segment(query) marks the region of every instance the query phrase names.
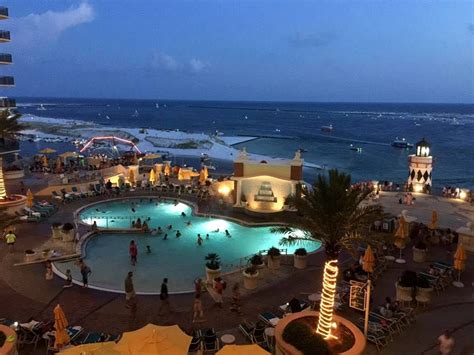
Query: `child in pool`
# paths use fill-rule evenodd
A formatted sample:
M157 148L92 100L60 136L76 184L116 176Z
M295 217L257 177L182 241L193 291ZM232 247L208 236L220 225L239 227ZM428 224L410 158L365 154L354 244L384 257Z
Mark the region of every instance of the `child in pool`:
M146 247L146 253L149 254L151 253L151 248L148 244Z

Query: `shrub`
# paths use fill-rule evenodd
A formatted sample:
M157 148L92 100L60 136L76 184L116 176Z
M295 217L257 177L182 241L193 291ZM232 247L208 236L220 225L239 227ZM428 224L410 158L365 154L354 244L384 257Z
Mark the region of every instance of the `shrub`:
M321 355L329 355L330 351L328 345L324 339L318 334L313 331L306 325L297 321L293 321L286 326L283 332L282 336L285 341L293 346L299 350L305 355L312 355L316 354Z
M294 255L301 256L306 256L307 254L307 252L305 248L299 248L295 250Z
M427 278L422 276L418 276L416 286L418 288L431 288L431 286Z
M407 270L402 273L402 274L399 281L399 285L403 287L416 287L417 281L417 276L415 272L413 271Z
M425 250L427 249L427 245L421 240L418 240L419 241L415 244L414 248L415 247L416 249Z
M268 251L268 255L271 257L276 257L281 255L280 251L279 249L275 247L271 247Z
M256 254L252 256L249 261L250 261L251 264L255 266L261 265L263 263L263 259L261 254Z
M258 272L256 267L252 265L253 266L248 267L244 270L246 274L250 275L254 275Z
M74 229L74 226L70 223L65 223L62 227L63 231L67 231L66 232Z
M210 253L205 257L206 263L206 267L209 269L214 270L218 270L220 267L220 258L218 254L214 253Z

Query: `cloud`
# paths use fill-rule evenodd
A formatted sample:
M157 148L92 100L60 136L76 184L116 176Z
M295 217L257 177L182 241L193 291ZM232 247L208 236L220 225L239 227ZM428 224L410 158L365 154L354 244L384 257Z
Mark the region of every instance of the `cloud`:
M35 49L48 43L54 41L65 31L76 26L93 21L95 16L93 7L88 2L84 2L76 7L72 7L63 11L49 11L39 14L32 13L26 16L12 19L11 25L13 36L13 41L16 47L23 49Z
M335 36L329 33L324 33L314 34L308 33L296 32L288 38L290 45L301 48L311 48L324 46L330 44L334 40Z
M169 72L175 72L197 74L204 72L208 70L210 66L210 64L201 60L196 58L192 58L187 61L180 61L174 57L168 54L158 51L157 51L152 54L151 63L151 68L159 70Z

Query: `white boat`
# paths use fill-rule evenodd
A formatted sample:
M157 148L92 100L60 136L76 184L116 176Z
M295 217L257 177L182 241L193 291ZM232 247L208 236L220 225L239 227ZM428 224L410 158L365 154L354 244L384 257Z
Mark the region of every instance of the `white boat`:
M321 131L326 132L332 132L333 128L332 124L324 126L321 126Z
M407 142L405 138L399 139L397 136L396 138L392 143L391 145L394 147L401 148L412 148L413 146L414 145L408 142Z
M136 111L132 114L132 117L138 117L139 115L139 114L138 110L134 110Z
M156 103L155 106L155 108L159 109L160 108L159 103Z
M43 104L40 104L38 108L37 106L37 110L42 111L46 111L46 109Z
M110 120L110 118L107 114L106 116L106 119L109 120Z

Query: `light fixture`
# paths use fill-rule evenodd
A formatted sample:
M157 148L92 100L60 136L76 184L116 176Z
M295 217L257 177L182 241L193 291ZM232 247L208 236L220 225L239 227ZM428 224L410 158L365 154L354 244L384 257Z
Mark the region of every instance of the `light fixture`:
M459 198L463 200L466 199L467 195L466 191L462 190L461 190L459 194Z
M227 186L223 185L218 188L218 192L223 195L228 195L230 192L230 188Z
M319 318L316 332L321 335L325 339L338 338L330 333L333 328L333 318L336 289L338 271L337 260L330 260L325 263L323 279L323 287L320 308Z

